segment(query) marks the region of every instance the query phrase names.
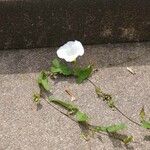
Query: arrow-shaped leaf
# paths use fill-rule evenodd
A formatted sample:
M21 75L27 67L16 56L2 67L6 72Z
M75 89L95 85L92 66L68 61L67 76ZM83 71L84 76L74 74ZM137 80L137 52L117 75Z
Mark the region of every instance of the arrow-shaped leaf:
M122 123L120 124L116 124L109 126L104 127L106 126L100 126L94 127L94 130L97 132L101 132L99 131L106 132L113 133L117 132L126 128L126 125Z
M140 123L142 123L142 127L148 129L150 129L150 121L146 121L144 120Z
M150 129L150 121L146 121L145 117L146 115L144 108L144 105L141 110L139 115L140 115L141 124L143 125L141 125L143 128Z
M52 66L50 70L51 70L51 72L55 74L55 73L58 74L56 73L61 74L62 74L67 76L72 74L72 69L67 66L67 65L63 63L59 60L58 59L54 59L52 62Z
M49 92L50 88L48 81L48 77L47 74L43 71L39 74L38 79L37 81L39 85L43 87L47 92L48 90Z
M95 87L95 91L98 97L103 99L103 101L105 101L110 108L114 108L115 107L115 103L111 95L109 94L104 93L99 87Z
M107 126L107 131L111 133L114 132L118 132L116 131L122 130L126 128L126 125L121 123L122 124L118 124L112 125L108 127Z
M38 104L40 103L40 101L41 95L36 93L33 95L33 101Z
M88 115L80 111L77 111L77 113L75 115L77 121L80 122L87 122L89 118L90 117L86 116Z
M60 100L59 100L49 97L49 101L64 108L69 111L73 113L76 113L78 110L78 108L72 104L68 102Z
M123 139L124 144L128 144L133 141L133 136L129 136Z
M76 68L74 71L74 76L76 76L76 81L79 85L81 83L88 78L91 74L93 69L91 65L88 66L84 68Z
M145 120L145 114L144 105L141 110L139 116L140 114L140 117L141 121Z
M102 98L103 96L103 92L99 87L95 87L95 91L98 97Z

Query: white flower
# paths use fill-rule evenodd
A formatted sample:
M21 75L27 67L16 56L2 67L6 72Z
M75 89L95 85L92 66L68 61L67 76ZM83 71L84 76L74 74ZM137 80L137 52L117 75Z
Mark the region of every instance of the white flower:
M75 61L78 56L82 56L84 53L84 49L82 44L81 43L81 42L74 40L76 41L70 41L65 44L58 49L57 52L57 56L62 59L64 59L68 62L72 62Z

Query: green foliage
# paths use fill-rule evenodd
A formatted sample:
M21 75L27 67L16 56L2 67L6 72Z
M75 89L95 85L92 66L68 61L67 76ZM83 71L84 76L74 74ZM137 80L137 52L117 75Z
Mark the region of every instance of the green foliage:
M144 105L141 110L139 116L140 114L140 119L141 121L145 120L145 114Z
M85 80L91 75L92 71L93 70L91 65L88 66L83 68L77 68L73 69L67 66L67 64L63 63L59 60L58 59L54 59L52 62L52 66L50 70L51 70L51 73L56 74L61 74L65 76L68 76L72 75L76 77L76 82L79 84L83 82Z
M103 97L103 93L101 89L97 87L95 87L95 91L98 97L101 98Z
M96 132L107 132L107 127L101 126L96 126L92 128L94 129L93 130Z
M126 128L126 125L121 123L122 124L118 124L112 125L107 127L107 131L111 133L116 132L120 130L122 130Z
M144 108L144 105L141 110L139 115L140 115L141 124L143 124L141 126L146 129L150 129L150 121L146 121L145 117L146 115Z
M116 124L109 126L104 127L106 126L98 126L94 127L94 130L97 132L101 132L99 131L106 132L113 133L117 132L126 128L126 125L122 123L120 124Z
M80 122L87 122L89 118L86 114L80 111L77 111L75 115L77 121Z
M78 68L74 69L74 76L76 76L76 81L79 85L81 83L88 78L91 74L93 70L92 66L90 65L84 68Z
M48 78L47 74L43 71L39 74L38 78L37 83L38 81L39 86L41 86L47 91L51 90L50 89L49 82L48 83Z
M54 59L52 62L52 66L51 69L50 69L53 74L62 74L66 76L72 75L72 69L67 66L67 65L63 63L59 60L58 59Z
M88 132L85 133L87 134L83 134L83 138L87 140L90 134L88 133L92 132L92 134L96 132L105 132L109 134L107 135L113 135L119 131L123 130L123 129L127 128L125 124L121 123L119 124L115 124L108 126L95 126L91 125L88 123L89 117L86 113L81 112L75 105L69 102L64 101L49 97L49 102L59 106L63 108L69 112L69 114L66 114L61 111L59 112L66 116L70 117L70 118L81 126L82 125ZM58 59L54 59L52 62L52 65L50 69L52 75L54 75L61 74L65 76L69 76L71 75L75 77L78 84L82 83L85 80L89 78L92 73L93 69L91 65L87 66L83 68L74 67L73 69L69 67L68 66L67 64L63 63L59 60ZM93 84L95 87L95 91L98 97L103 99L103 101L105 101L110 108L114 108L118 109L119 112L121 112L115 105L115 104L111 95L103 92L102 90L93 83ZM39 86L43 87L47 92L48 90L49 92L50 88L48 80L48 74L44 71L43 71L39 74L38 78L37 83L38 81ZM143 128L150 129L150 121L146 121L145 118L145 114L144 107L143 107L140 112L141 125ZM127 144L133 141L133 136L127 136L124 138L118 139ZM33 101L38 104L40 103L40 99L41 95L39 94L34 94L33 97ZM56 109L59 111L57 108Z
M150 121L143 120L141 123L142 123L142 127L146 129L150 129Z
M133 141L133 136L129 136L123 139L124 144L128 144Z
M79 111L77 107L70 103L65 101L55 99L51 97L49 97L49 101L64 108L70 112L74 113L73 114L77 112L78 111Z
M33 96L33 101L38 104L40 103L40 96L41 98L40 94L36 94L36 92Z
M96 87L95 86L95 91L98 97L103 99L103 101L106 101L108 106L111 108L114 108L115 106L115 104L111 95L109 94L104 93L100 88Z
M53 103L62 107L68 111L72 113L69 114L75 115L76 121L81 122L87 122L89 118L86 114L80 111L79 110L76 106L68 102L60 100L52 99L54 98L49 97L49 101Z
M107 103L110 108L114 108L115 106L114 102L111 98L111 100L107 102Z

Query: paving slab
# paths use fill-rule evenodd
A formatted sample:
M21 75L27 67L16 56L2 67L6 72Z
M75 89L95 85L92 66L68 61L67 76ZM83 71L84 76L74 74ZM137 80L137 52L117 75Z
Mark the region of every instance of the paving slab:
M55 58L57 48L41 48L43 49L21 50L12 50L0 51L0 106L0 150L127 150L150 150L150 132L135 125L122 116L117 112L112 110L95 95L94 88L87 80L83 84L77 85L73 78L61 78L54 80L49 80L52 86L52 90L51 91L55 97L62 99L71 100L70 96L65 91L66 88L71 90L77 100L73 102L91 117L90 123L96 125L108 125L114 123L124 122L128 125L127 129L119 133L122 134L134 135L134 142L127 146L125 146L120 142L102 134L97 137L92 138L88 142L81 138L81 130L79 126L71 120L57 111L42 100L41 104L41 108L38 109L32 100L33 93L39 91L36 81L38 73L43 69L48 69L53 58ZM91 80L105 91L112 94L116 101L117 106L125 113L133 119L138 122L139 118L138 114L143 104L147 113L150 117L150 42L145 43L123 44L111 44L101 45L85 46L85 55L79 58L79 64L83 65L91 63L94 64L98 71L92 75ZM127 70L127 66L131 68L137 73L133 75Z

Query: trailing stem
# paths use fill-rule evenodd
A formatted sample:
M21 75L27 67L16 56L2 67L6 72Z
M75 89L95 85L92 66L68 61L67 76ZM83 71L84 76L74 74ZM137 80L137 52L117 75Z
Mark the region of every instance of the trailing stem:
M99 96L103 98L104 101L107 101L107 103L112 105L112 108L114 108L123 116L131 122L139 126L141 126L139 123L133 120L125 114L115 105L113 105L115 104L111 102L113 102L112 99L111 95L109 94L104 93L95 83L92 83L94 82L89 79L87 79L95 88L96 89L100 89L100 93ZM109 103L110 102L112 103Z

